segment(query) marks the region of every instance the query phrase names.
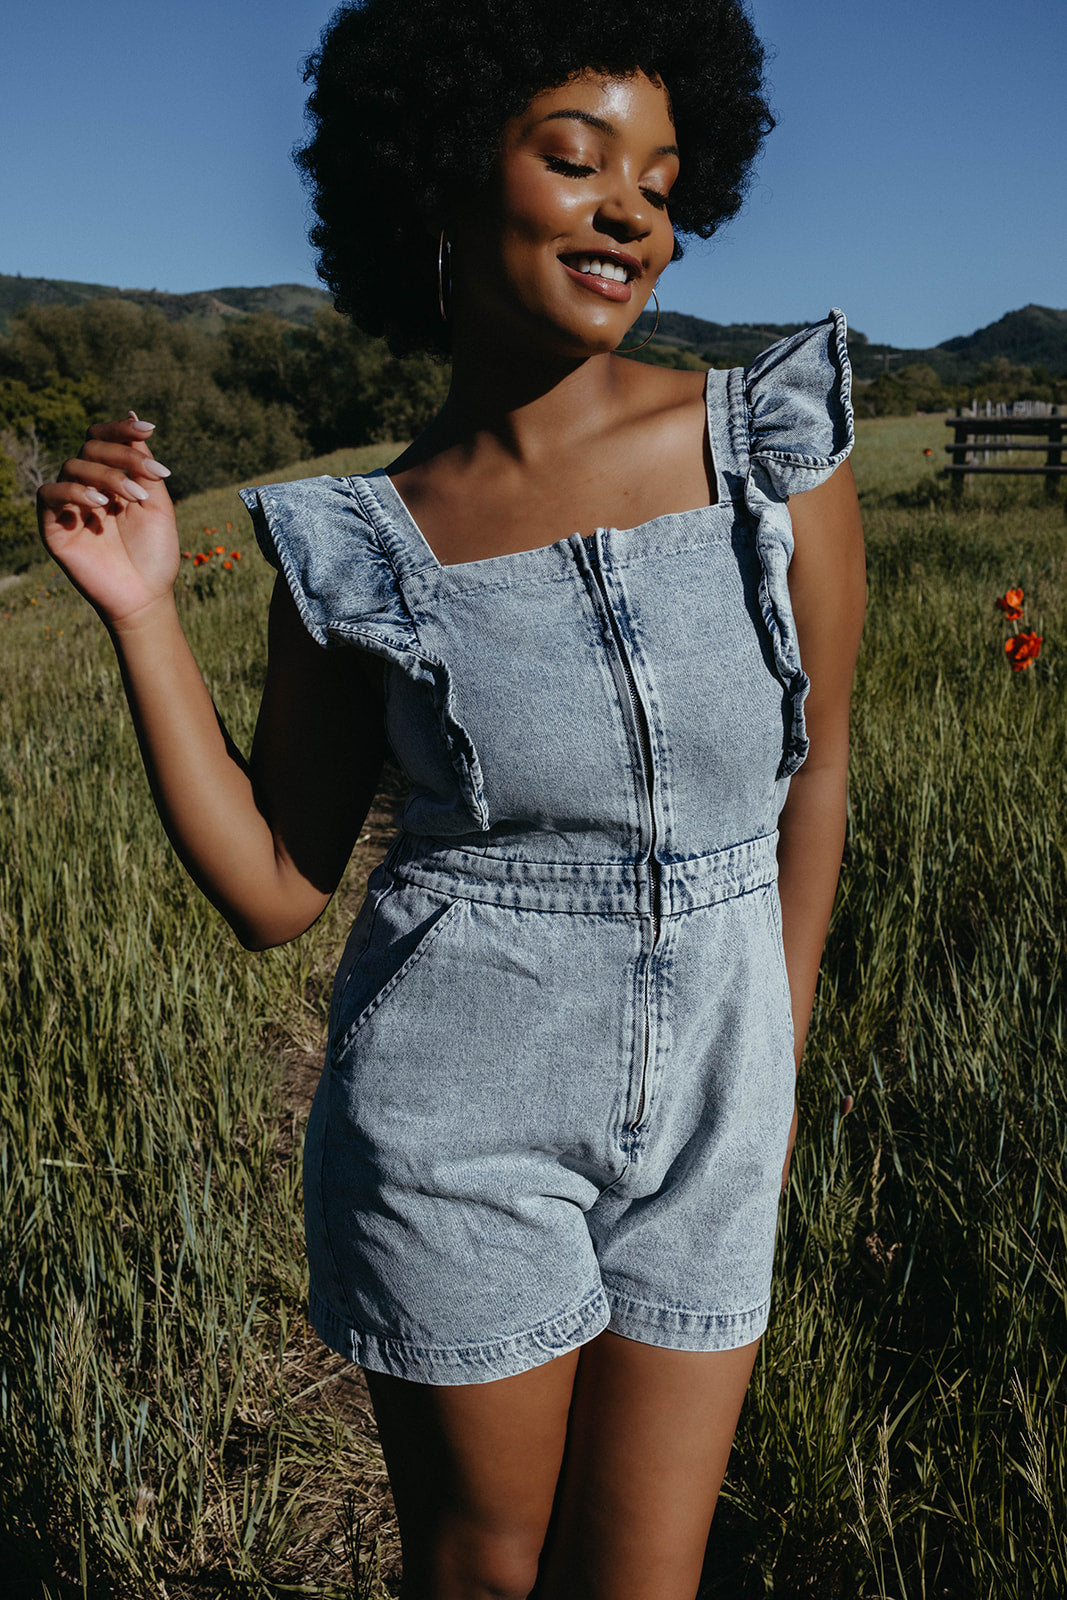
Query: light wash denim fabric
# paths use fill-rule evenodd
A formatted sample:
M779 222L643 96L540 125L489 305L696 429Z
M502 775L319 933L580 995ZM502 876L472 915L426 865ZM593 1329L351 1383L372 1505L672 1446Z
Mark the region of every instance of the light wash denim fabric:
M790 778L807 754L802 670L786 580L793 539L786 498L826 480L853 445L844 317L839 313L771 347L746 371L708 372L707 410L717 503L515 554L442 567L386 475L313 479L242 492L267 558L285 574L306 627L321 645L362 648L385 661L387 736L412 785L392 850L372 877L335 981L327 1060L307 1129L304 1182L313 1323L328 1345L371 1369L435 1384L481 1381L518 1373L574 1348L607 1327L640 1341L686 1350L723 1350L753 1341L766 1327L778 1196L794 1094L791 1020L776 881L776 826Z

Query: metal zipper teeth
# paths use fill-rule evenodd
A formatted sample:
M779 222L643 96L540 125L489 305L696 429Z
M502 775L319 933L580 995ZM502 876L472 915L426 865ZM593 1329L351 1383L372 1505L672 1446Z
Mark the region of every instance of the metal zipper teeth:
M655 819L653 765L650 733L647 716L639 695L627 652L604 583L597 550L595 545L592 554L591 568L602 598L612 635L624 673L634 724L637 729L646 799L648 803L649 831L648 856L645 865L648 876L653 925L654 941L658 938L660 923L660 873L655 851L657 837Z
M590 566L601 596L619 659L622 664L640 749L646 798L648 803L649 831L648 855L645 864L648 879L652 924L652 942L644 972L644 1031L640 1085L637 1109L628 1127L631 1132L639 1126L645 1112L649 1055L649 1036L650 972L652 955L659 938L661 915L661 891L660 872L655 850L657 836L655 818L653 766L650 733L647 716L640 698L626 649L603 580L597 548L594 544Z

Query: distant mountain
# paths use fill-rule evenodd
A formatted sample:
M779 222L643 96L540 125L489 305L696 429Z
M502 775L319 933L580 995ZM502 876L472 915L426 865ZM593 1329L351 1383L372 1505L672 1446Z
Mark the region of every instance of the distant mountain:
M1002 356L1017 365L1046 367L1053 376L1067 373L1067 311L1030 304L971 334L946 340L936 347L907 349L871 343L864 333L849 329L849 350L856 378L862 382L911 364L931 366L944 383L967 383L976 378L980 364ZM158 308L170 320L192 319L210 331L216 331L232 318L267 311L295 324L310 325L316 307L331 304L330 294L319 288L294 284L259 287L228 287L182 294L0 274L0 334L7 333L12 315L26 303L80 305L97 298L116 297ZM685 313L664 310L653 342L668 356L671 348L687 351L714 365L747 365L771 343L819 319L822 313L797 323L719 324ZM634 326L643 334L652 327L653 315L645 311Z
M80 305L99 298L119 298L159 309L171 321L190 319L215 332L230 318L266 311L297 324L310 325L316 307L332 303L328 293L319 288L295 284L285 284L266 287L229 287L179 294L156 290L122 289L103 285L0 274L0 335L9 332L10 318L26 303Z
M1046 367L1053 376L1067 374L1067 311L1032 305L1006 314L999 321L968 336L950 339L935 347L904 349L884 344L872 344L865 334L850 328L848 335L849 352L855 375L861 382L912 364L930 365L944 383L969 382L977 377L980 364L1002 356L1017 365ZM747 365L770 343L820 319L788 324L744 324L722 325L686 314L663 311L653 343L691 350L715 365ZM634 328L646 333L653 325L653 313L645 312L637 320Z
M996 322L972 334L944 341L938 349L974 361L988 361L1002 355L1014 363L1030 366L1041 365L1054 369L1064 370L1067 347L1067 311L1030 304L1016 311L1009 312Z

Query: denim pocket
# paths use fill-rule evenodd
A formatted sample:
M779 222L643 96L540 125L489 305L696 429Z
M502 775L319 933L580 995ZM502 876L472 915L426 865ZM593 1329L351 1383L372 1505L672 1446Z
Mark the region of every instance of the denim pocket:
M770 939L777 958L777 964L787 1000L790 995L788 973L785 958L779 891L776 883L771 882L756 891L763 902L768 918Z
M335 1009L331 1057L335 1063L344 1054L366 1022L405 980L453 918L464 901L445 897L416 885L395 881L375 900L365 941L346 973L338 972L344 987Z

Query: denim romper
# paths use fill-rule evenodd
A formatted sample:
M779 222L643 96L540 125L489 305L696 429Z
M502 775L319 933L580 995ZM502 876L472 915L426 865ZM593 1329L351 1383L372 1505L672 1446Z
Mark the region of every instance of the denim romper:
M388 740L411 785L395 842L371 880L336 976L326 1062L307 1128L304 1177L312 1323L329 1346L372 1370L441 1385L512 1376L570 1350L608 1327L638 1341L684 1350L723 1350L753 1341L766 1326L780 1181L794 1096L793 1038L776 881L776 825L790 779L807 754L802 671L786 578L793 543L786 498L823 482L852 448L852 420L844 317L837 313L769 348L749 369L707 373L707 412L717 503L512 554L442 567L386 474L315 478L242 492L266 556L285 576L308 631L322 646L363 649L384 661Z

